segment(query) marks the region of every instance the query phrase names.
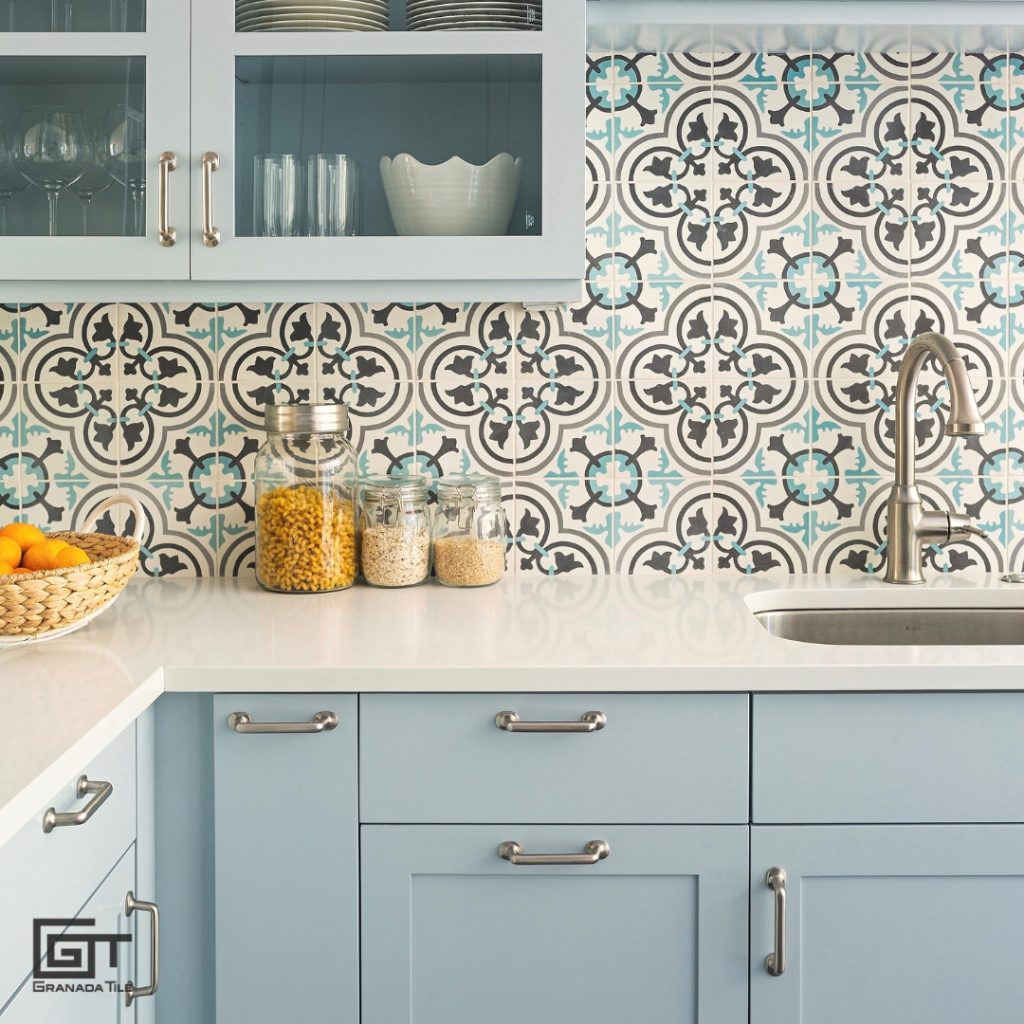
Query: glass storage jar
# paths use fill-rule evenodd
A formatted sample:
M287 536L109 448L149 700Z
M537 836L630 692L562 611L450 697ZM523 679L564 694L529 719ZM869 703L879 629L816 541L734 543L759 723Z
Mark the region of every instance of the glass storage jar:
M501 499L501 488L499 478L483 475L445 477L437 485L438 498L433 531L433 552L435 573L439 583L455 587L487 586L499 582L505 571L505 541L507 522Z
M348 409L343 405L295 405L266 406L265 416L266 441L257 454L255 472L256 504L256 570L258 582L267 589L278 592L328 592L351 587L358 572L355 533L356 454L348 440Z
M358 529L361 570L363 578L368 584L379 587L405 587L420 584L428 578L430 569L430 544L427 482L422 477L366 477L359 490Z

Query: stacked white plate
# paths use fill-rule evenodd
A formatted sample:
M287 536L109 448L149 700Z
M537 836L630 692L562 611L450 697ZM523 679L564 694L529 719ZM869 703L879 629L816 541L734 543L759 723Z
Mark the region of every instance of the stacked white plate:
M411 31L499 31L540 30L542 26L542 0L407 0L407 25Z
M236 0L236 31L388 31L388 0Z

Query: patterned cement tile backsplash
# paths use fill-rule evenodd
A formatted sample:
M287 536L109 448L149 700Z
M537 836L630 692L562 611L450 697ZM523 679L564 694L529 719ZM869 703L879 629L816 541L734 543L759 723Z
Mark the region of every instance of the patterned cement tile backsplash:
M920 484L937 506L951 504L978 517L989 536L927 554L932 571L991 571L1024 566L1024 193L1024 55L1003 52L913 55L833 52L816 54L589 54L586 68L588 220L586 282L578 303L539 312L508 304L172 304L0 304L0 507L49 526L83 525L100 499L119 488L139 496L148 515L145 566L149 574L238 574L252 572L253 467L264 403L274 400L347 402L364 471L449 474L478 468L503 477L512 536L509 566L522 573L875 573L885 564L884 501L894 464L892 402L901 356L910 338L926 329L948 333L965 348L989 433L964 443L945 439L946 388L934 365L925 371L917 398Z

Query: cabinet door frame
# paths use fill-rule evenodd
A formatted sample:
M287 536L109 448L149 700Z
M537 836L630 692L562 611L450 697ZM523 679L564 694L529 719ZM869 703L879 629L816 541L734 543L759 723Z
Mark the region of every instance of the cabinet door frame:
M756 826L751 827L750 988L750 1024L800 1024L803 1020L803 992L801 942L801 882L807 878L936 877L1024 876L1024 825L924 825ZM764 958L773 951L774 897L765 879L769 869L778 866L786 871L787 954L784 974L776 977L768 973ZM955 959L957 938L952 925L949 943L951 960Z
M58 290L62 281L107 281L114 285L126 281L188 281L190 274L190 198L189 48L190 14L189 0L147 0L147 28L145 32L119 33L17 33L0 35L13 43L16 50L9 56L49 58L72 57L145 57L146 78L147 174L145 235L137 237L16 236L0 239L0 281L19 282L53 281ZM158 242L159 158L163 151L175 152L178 168L169 175L169 223L177 232L176 244L166 248ZM65 194L60 201L71 201Z
M195 281L290 281L363 283L378 282L436 282L439 298L446 298L445 287L463 291L467 282L579 281L585 258L584 175L574 173L585 142L579 67L585 52L585 0L559 0L546 6L544 30L535 32L235 33L234 4L193 0L192 84L193 192L196 223L192 234L192 271ZM450 237L367 236L332 238L270 238L236 237L234 230L236 160L235 145L235 64L237 56L341 56L434 55L442 58L460 54L539 54L542 59L542 204L544 233L538 236ZM221 168L213 174L213 217L222 239L216 247L205 247L199 222L202 208L202 153L217 152ZM364 176L378 173L376 168L362 167Z
M504 824L500 825L363 825L361 831L362 892L362 983L364 1024L404 1024L413 1020L408 957L411 951L410 886L413 875L486 875L530 878L574 875L597 876L695 876L699 887L697 1019L713 1024L746 1020L748 1002L745 972L745 923L748 912L746 877L748 862L748 827L741 825L708 826L538 825ZM529 850L575 849L598 837L607 841L612 849L607 859L587 866L514 866L499 857L496 849L501 841L517 839ZM587 981L574 975L566 983L575 986Z

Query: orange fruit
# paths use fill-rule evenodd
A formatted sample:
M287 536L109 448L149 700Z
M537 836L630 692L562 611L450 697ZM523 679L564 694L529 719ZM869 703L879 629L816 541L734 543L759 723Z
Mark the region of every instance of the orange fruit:
M22 574L31 574L32 570L20 567L13 570L13 574L17 575Z
M46 538L44 533L36 527L28 523L18 522L13 522L0 529L0 537L6 537L15 541L23 552L33 545L43 542Z
M14 574L15 568L11 565L9 563L0 561L0 576L4 576Z
M20 546L15 539L8 536L0 536L0 564L6 564L14 568L20 566L22 555L22 551Z
M58 552L53 562L53 568L65 568L88 564L92 561L84 550L76 546L66 546Z
M47 570L55 567L55 560L58 553L69 546L64 540L45 540L42 542L34 545L25 552L22 561L23 566L33 571Z

